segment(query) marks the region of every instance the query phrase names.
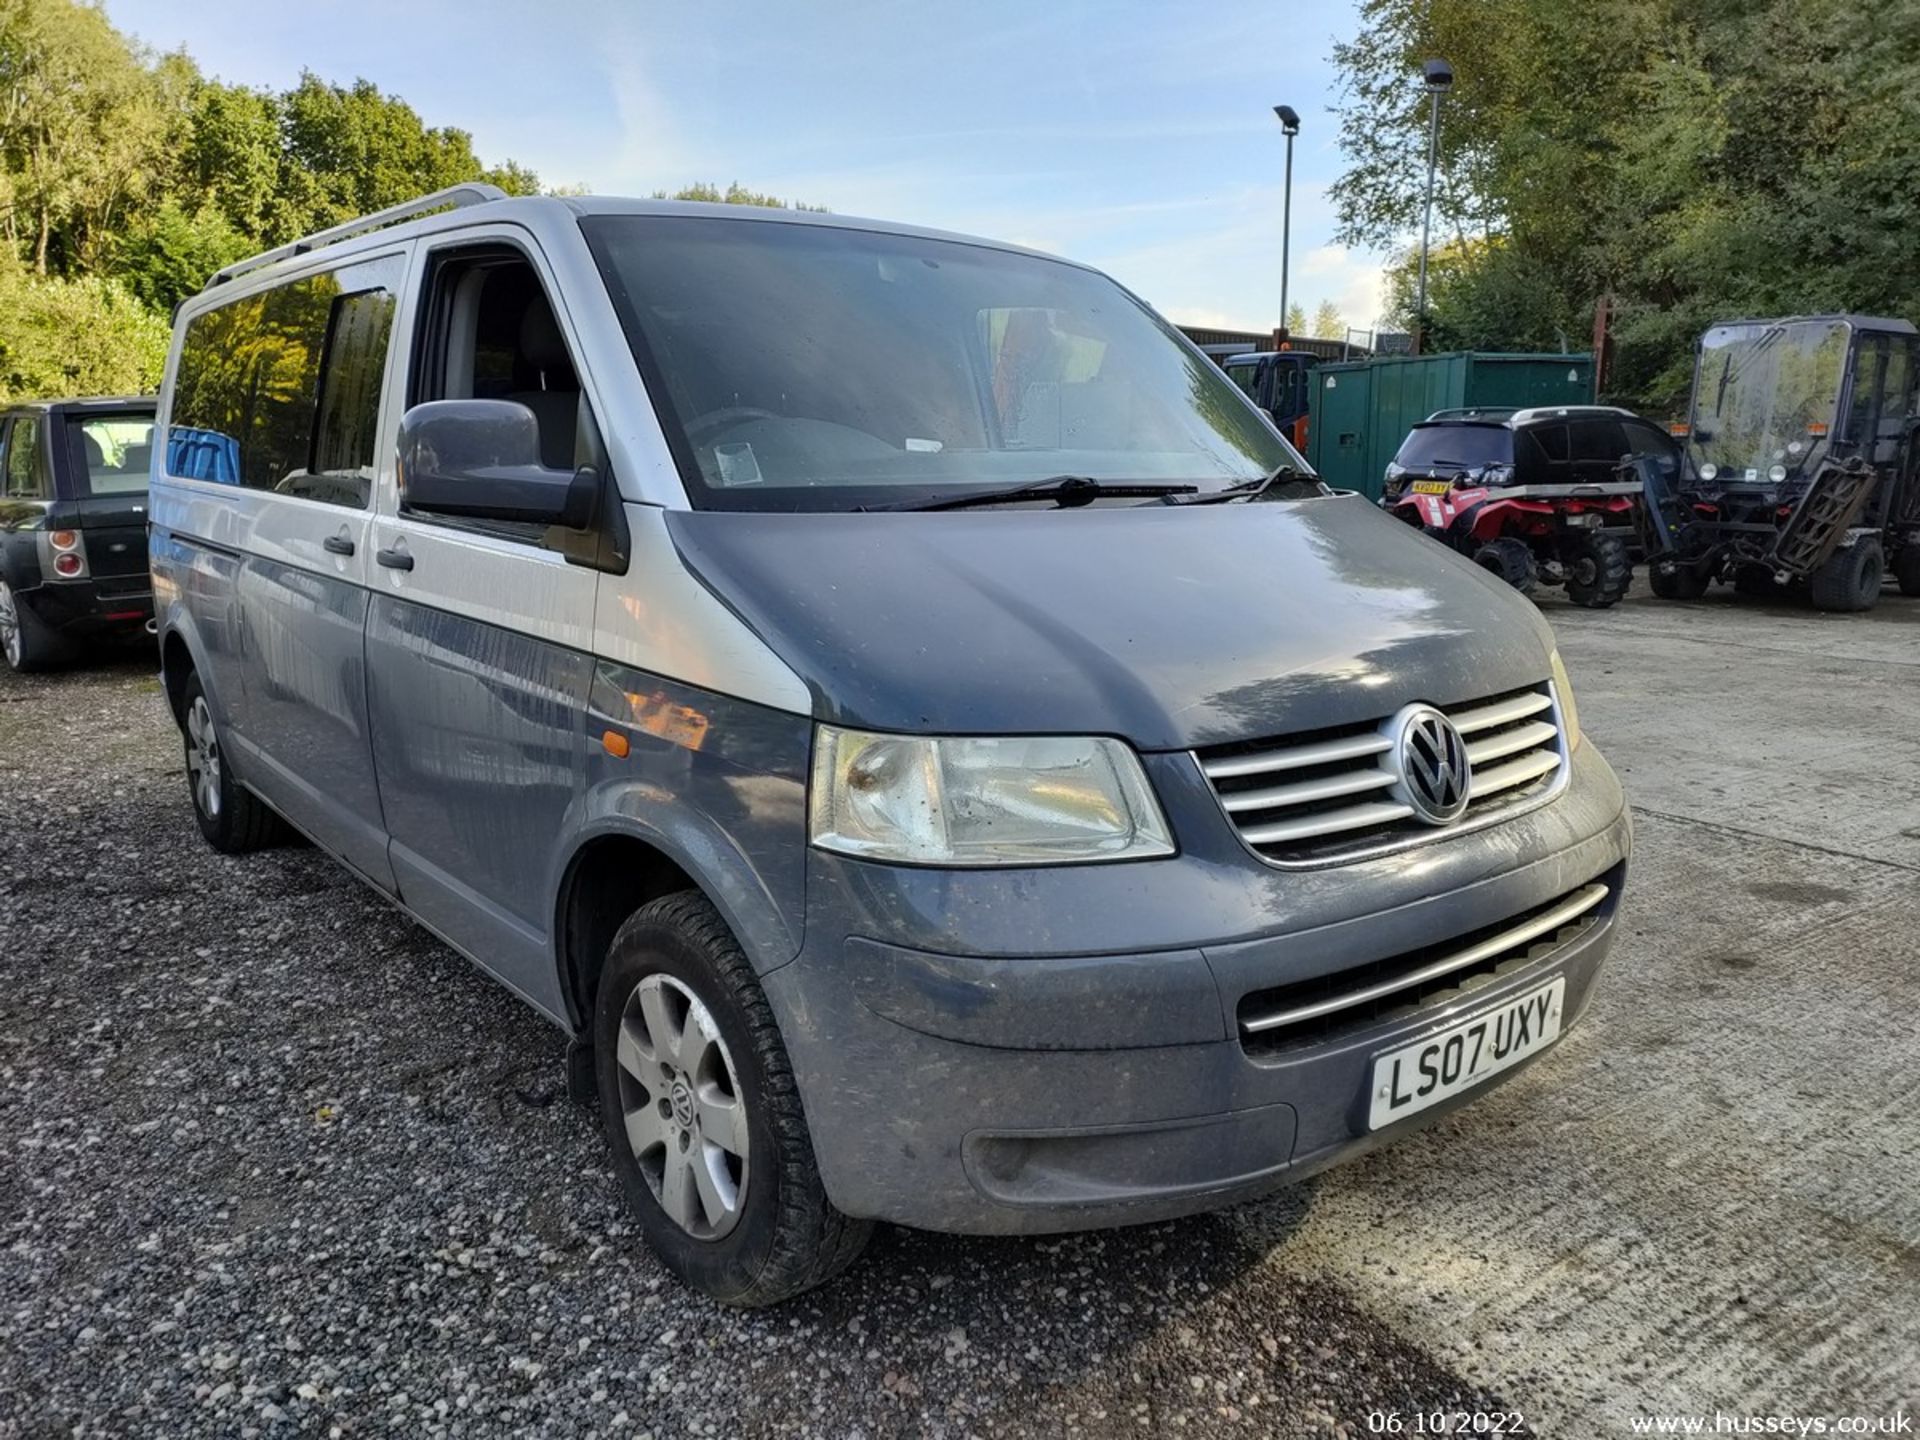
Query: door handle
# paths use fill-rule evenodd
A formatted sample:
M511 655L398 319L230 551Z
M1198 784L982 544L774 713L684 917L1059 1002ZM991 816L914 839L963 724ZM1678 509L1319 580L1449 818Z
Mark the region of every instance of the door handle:
M387 568L402 571L411 571L414 566L414 558L405 548L397 547L385 548L376 551L377 564Z
M322 542L323 549L329 553L341 556L352 556L355 552L354 542L343 533L326 537Z

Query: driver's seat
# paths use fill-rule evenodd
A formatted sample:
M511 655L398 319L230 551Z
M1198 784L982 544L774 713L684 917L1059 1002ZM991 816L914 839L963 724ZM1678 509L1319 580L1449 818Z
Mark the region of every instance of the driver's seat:
M511 392L502 398L527 406L538 420L542 464L550 469L569 470L576 468L576 438L581 432L580 414L585 399L553 311L545 296L537 292L528 304L519 326L517 368L531 369L538 377L539 389Z

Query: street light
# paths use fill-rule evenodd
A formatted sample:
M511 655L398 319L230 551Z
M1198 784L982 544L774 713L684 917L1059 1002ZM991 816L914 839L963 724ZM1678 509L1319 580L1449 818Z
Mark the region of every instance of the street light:
M1415 345L1416 352L1423 352L1426 326L1428 258L1431 214L1437 164L1437 143L1441 95L1451 88L1454 76L1450 63L1433 57L1423 62L1424 83L1430 97L1429 161L1428 165L1419 266Z
M1300 129L1300 117L1292 107L1283 104L1272 107L1282 125L1286 141L1285 184L1283 194L1283 219L1280 325L1283 335L1288 330L1288 273L1290 230L1291 181L1294 139Z

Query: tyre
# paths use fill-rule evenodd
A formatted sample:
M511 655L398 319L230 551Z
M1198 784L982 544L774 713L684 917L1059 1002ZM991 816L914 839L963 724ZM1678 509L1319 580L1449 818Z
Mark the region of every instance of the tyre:
M1920 538L1912 538L1907 541L1895 555L1892 570L1902 595L1920 597Z
M1809 592L1813 606L1821 611L1856 612L1868 610L1877 602L1885 569L1884 555L1878 539L1861 539L1851 546L1835 552L1809 578Z
M1706 574L1696 568L1674 561L1654 561L1649 567L1648 576L1653 593L1658 597L1667 600L1697 600L1705 594L1709 582Z
M1631 585L1632 569L1628 545L1620 536L1594 531L1579 532L1563 545L1563 559L1567 575L1567 592L1572 603L1587 608L1607 608L1624 599Z
M197 673L188 676L182 699L181 724L186 756L187 781L199 829L209 844L222 853L238 855L277 843L285 834L285 825L271 809L236 781L222 751L216 723Z
M28 605L23 604L7 584L0 580L0 651L10 668L17 673L33 673L47 669L70 657L70 647L44 625Z
M1477 549L1472 556L1474 563L1498 576L1523 595L1531 595L1537 585L1539 576L1537 559L1526 542L1513 537L1502 537L1488 542Z
M721 1302L745 1307L775 1304L831 1280L859 1257L873 1225L838 1213L823 1190L796 1083L773 1014L748 961L716 909L699 893L682 892L650 902L627 920L612 942L594 1003L593 1046L601 1113L616 1172L652 1250L681 1282Z

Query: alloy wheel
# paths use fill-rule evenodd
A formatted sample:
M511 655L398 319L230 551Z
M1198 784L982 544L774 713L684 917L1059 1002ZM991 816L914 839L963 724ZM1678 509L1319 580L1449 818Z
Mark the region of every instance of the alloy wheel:
M190 784L196 805L209 820L216 819L220 812L221 764L215 727L204 695L195 695L187 715L187 761Z
M668 1218L694 1238L710 1241L726 1236L739 1221L749 1179L749 1136L746 1109L734 1064L711 1013L689 988L670 975L656 973L645 976L630 994L622 1011L617 1046L620 1098L627 1138L648 1186Z
M0 648L10 666L18 668L21 658L21 639L19 615L14 597L8 585L0 581Z

